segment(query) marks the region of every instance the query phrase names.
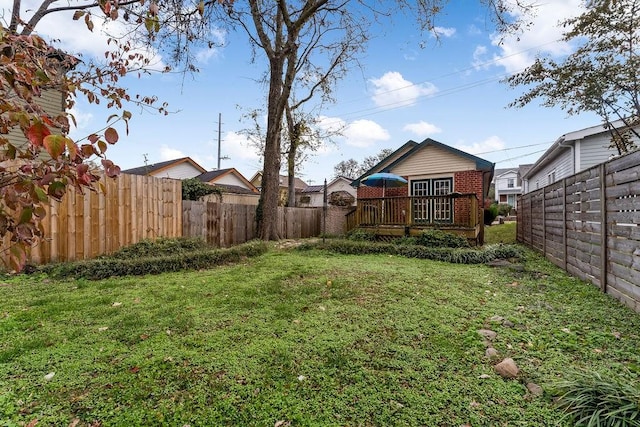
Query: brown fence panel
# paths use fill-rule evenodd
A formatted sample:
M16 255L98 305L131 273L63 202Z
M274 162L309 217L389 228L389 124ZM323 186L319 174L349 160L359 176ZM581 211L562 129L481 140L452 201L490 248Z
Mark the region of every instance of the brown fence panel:
M52 201L45 208L47 214L42 223L45 233L45 238L31 249L30 262L37 264L59 261L68 261L92 258L102 254L108 253L146 238L167 237L177 237L182 235L182 226L181 181L123 174L115 179L101 178L106 191L79 191L71 187L60 202ZM5 239L2 249L6 249L9 242Z
M227 247L245 242L257 238L256 205L233 204L198 201L185 201L182 215L183 225L183 235L191 237L204 237L208 243L218 247ZM322 208L287 208L279 207L277 213L277 229L280 237L289 239L315 237L320 235L321 231Z
M570 274L592 283L640 313L640 150L584 171L535 192L523 195L519 201L517 235L518 241L544 253L548 259L567 270Z

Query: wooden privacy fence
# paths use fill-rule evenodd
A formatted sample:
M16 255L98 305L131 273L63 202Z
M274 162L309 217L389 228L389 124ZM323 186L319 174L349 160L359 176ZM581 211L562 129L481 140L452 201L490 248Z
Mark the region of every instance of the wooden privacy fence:
M200 237L204 239L210 244L220 247L227 247L256 238L256 205L248 205L193 201L183 201L183 236L188 237ZM322 208L288 208L278 207L278 231L281 238L303 238L319 236L321 232Z
M517 237L518 241L540 251L551 261L575 276L592 283L640 313L640 150L589 169L539 190L521 196L518 202L517 225Z
M181 236L182 230L181 181L133 175L123 174L115 179L103 177L101 181L105 184L105 193L86 190L84 195L72 188L68 190L61 202L51 201L46 208L46 216L42 222L45 233L45 239L31 249L30 262L40 264L56 261L68 261L92 258L148 238ZM7 248L9 243L5 238L2 248Z

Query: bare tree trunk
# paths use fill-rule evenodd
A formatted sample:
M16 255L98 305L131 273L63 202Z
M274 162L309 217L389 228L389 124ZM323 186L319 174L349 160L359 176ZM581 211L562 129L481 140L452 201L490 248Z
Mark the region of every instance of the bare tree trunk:
M278 240L279 236L277 228L277 211L279 196L279 173L281 164L280 137L282 123L283 109L280 101L282 97L283 83L281 79L284 67L284 59L281 55L270 59L270 83L268 99L268 111L267 128L265 145L261 197L259 202L260 212L258 219L258 235L264 240Z
M287 153L288 192L287 206L292 207L296 207L295 180L295 169L296 161L295 163L298 148L300 144L300 124L294 122L293 114L289 105L285 109L289 139L289 149Z

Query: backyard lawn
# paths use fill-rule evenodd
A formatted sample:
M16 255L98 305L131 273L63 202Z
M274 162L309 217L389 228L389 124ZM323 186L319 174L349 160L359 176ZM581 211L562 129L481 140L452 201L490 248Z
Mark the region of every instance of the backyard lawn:
M201 271L103 280L57 280L31 276L6 279L0 284L0 426L36 425L75 426L211 426L215 425L270 426L368 426L381 425L450 426L534 426L569 425L555 407L550 394L556 382L589 370L636 383L640 372L640 316L588 285L568 276L533 253L526 252L521 268L495 268L484 265L457 265L385 255L348 256L325 252L271 249L267 254L231 265ZM521 370L517 378L508 380L496 375L479 330L490 329L497 333L492 344L502 358L511 357ZM540 397L528 391L526 384L535 383L545 391Z

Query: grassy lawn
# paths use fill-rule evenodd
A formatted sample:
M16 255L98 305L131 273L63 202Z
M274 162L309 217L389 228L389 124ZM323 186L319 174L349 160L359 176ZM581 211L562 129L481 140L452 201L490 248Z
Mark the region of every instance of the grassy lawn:
M478 265L456 265L384 255L346 256L316 251L275 250L237 265L196 272L96 281L50 281L41 277L23 277L0 282L0 426L22 425L38 419L38 425L197 426L227 425L284 426L372 426L376 425L455 426L561 426L561 413L553 406L550 396L531 397L524 386L531 381L549 391L554 383L579 371L595 371L638 382L640 359L640 317L590 286L566 275L536 255L527 252L524 272ZM519 379L505 380L495 374L477 330L486 327L498 332L493 344L502 357L512 357L521 369ZM500 316L513 324L503 324L493 316Z
M516 243L516 230L517 222L511 222L503 224L489 226L485 226L485 244L495 244L497 243L512 244Z

